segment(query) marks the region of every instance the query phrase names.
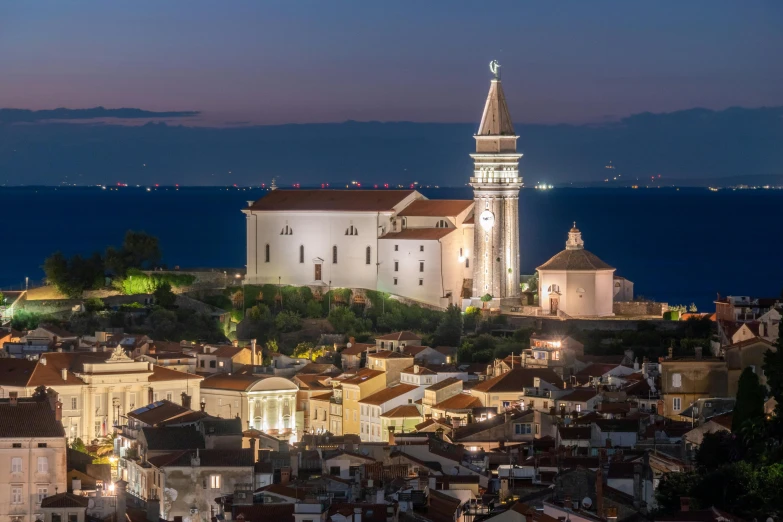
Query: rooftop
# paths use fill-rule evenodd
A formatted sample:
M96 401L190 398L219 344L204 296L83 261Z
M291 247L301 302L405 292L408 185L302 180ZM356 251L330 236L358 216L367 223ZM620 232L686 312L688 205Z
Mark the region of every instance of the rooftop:
M410 331L398 331L400 332L395 332L376 337L375 340L392 341L420 341L421 337L414 333Z
M416 200L399 212L397 216L426 217L453 217L458 215L467 209L474 203L473 200Z
M563 381L555 372L549 369L521 368L515 368L498 376L481 382L473 387L471 391L476 391L488 393L511 392L520 392L526 388L534 387L534 379L537 378L557 388L563 388Z
M416 192L412 190L323 190L277 189L258 200L245 210L252 211L339 211L370 212L391 211L408 196Z
M456 231L456 228L407 228L397 232L392 232L378 238L384 240L438 240Z
M366 404L379 406L393 399L417 389L419 386L407 384L398 384L397 386L387 387L359 401L362 404Z
M14 406L9 399L0 399L0 438L50 438L54 437L63 438L65 434L62 424L57 418L48 398L38 400L31 398L19 398Z
M411 418L422 417L421 413L416 406L411 404L398 406L381 415L381 417L386 418Z

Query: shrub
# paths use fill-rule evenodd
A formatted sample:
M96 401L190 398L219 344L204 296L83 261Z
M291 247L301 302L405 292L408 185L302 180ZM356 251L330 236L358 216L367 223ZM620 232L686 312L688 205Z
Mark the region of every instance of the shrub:
M277 315L275 319L275 327L281 332L285 333L295 331L301 329L301 318L297 313L284 310Z
M106 307L102 299L98 298L89 298L84 301L84 306L86 311L91 312L101 311Z
M318 302L313 300L308 301L306 306L305 315L310 318L319 318L323 317L323 309L322 305Z

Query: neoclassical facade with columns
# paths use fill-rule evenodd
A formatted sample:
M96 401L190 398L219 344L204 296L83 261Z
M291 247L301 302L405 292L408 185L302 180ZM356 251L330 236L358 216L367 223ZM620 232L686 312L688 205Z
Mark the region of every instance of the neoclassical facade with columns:
M303 429L303 420L302 411L297 414L296 401L298 387L290 380L276 376L263 377L239 374L218 374L206 378L201 384L201 401L207 414L226 418L239 417L245 429L255 429L288 440L297 440Z
M200 397L199 383L203 377L161 367L148 362L138 362L128 358L122 348L118 347L113 351L45 353L37 362L23 359L8 359L6 365L12 368L8 371L30 375L24 384L0 381L1 392L7 396L8 392L17 391L20 397L31 397L37 387L42 386L53 389L62 403L62 423L69 441L79 437L86 442L109 435L113 432L115 423L122 425L128 412L152 402L166 399L180 404L183 392L192 398L192 404L198 404Z

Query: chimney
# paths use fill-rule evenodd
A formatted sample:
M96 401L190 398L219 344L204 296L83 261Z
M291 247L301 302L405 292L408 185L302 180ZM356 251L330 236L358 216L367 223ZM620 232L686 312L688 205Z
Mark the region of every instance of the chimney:
M690 507L690 497L680 497L680 504L681 512L688 512Z
M62 402L58 401L56 401L54 411L56 420L61 422L62 420Z
M18 402L18 392L13 391L15 392L9 392L9 402L10 406L17 406Z
M254 463L258 462L258 453L256 449L256 439L252 436L249 441L250 448L252 457Z
M418 374L420 368L418 364L415 364L414 367L414 374Z
M672 346L671 345L668 349L668 359L672 359L673 357L673 353L674 347Z
M187 393L183 392L181 394L181 404L184 408L191 409L191 398Z
M290 482L291 474L291 467L289 466L284 466L286 467L281 467L280 472L280 484L282 485L286 485Z
M160 503L159 499L155 498L149 498L146 502L146 518L148 522L159 522L160 516Z
M205 411L206 401L203 397L200 402L200 411L203 412Z
M120 480L115 483L116 505L117 514L116 519L117 522L124 522L126 519L126 488L127 482Z
M232 341L232 346L237 347L238 347L238 339L237 341L236 339ZM252 346L254 346L254 342L253 344L251 340Z
M74 478L73 480L72 478L72 492L76 492L81 490L81 480L79 479Z
M603 484L603 474L602 469L600 465L596 472L596 512L598 516L603 518L604 514Z
M251 339L251 352L252 364L257 366L261 362L257 360L258 356L256 352L257 346L257 340L255 339Z
M41 357L39 362L40 362L41 365L46 366L47 362L45 357Z
M636 510L640 509L642 502L642 489L641 485L642 465L641 463L635 463L633 467L633 505Z
M697 360L701 360L702 358L702 348L701 346L697 346L694 348L695 352L695 357Z
M354 509L353 522L361 522L362 518L362 508L360 507L355 507Z
M154 391L152 387L151 386L148 390L148 400L147 404L150 404L154 402L153 400L154 396Z
M191 466L194 467L200 467L200 455L198 447L196 450L196 454L191 456Z
M67 381L67 368L62 368L61 371L61 376L63 381Z

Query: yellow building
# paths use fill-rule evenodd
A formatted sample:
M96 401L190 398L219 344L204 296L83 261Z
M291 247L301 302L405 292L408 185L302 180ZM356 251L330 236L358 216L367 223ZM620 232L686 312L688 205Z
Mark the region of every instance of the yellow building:
M695 356L685 357L668 358L661 362L661 380L663 407L659 414L672 419L679 420L681 412L687 409L691 404L699 399L729 397L729 373L726 361L715 357L702 357L700 348Z
M484 407L492 407L500 411L516 406L523 400L526 404L533 397L541 398L539 403L534 405L540 410L547 411L555 405L555 400L565 392L561 378L553 371L549 369L514 368L497 376L481 382L470 390L470 394L480 400Z
M347 376L343 379L338 379L332 380L339 382L342 393L342 415L343 419L342 428L342 434L360 434L360 410L359 401L386 387L386 374L382 371L364 368L360 370L355 374Z
M342 434L340 428L340 433L335 433L331 430L330 417L331 404L334 394L330 392L325 394L314 395L309 398L309 420L308 433L313 433L318 434L330 431L335 435Z

